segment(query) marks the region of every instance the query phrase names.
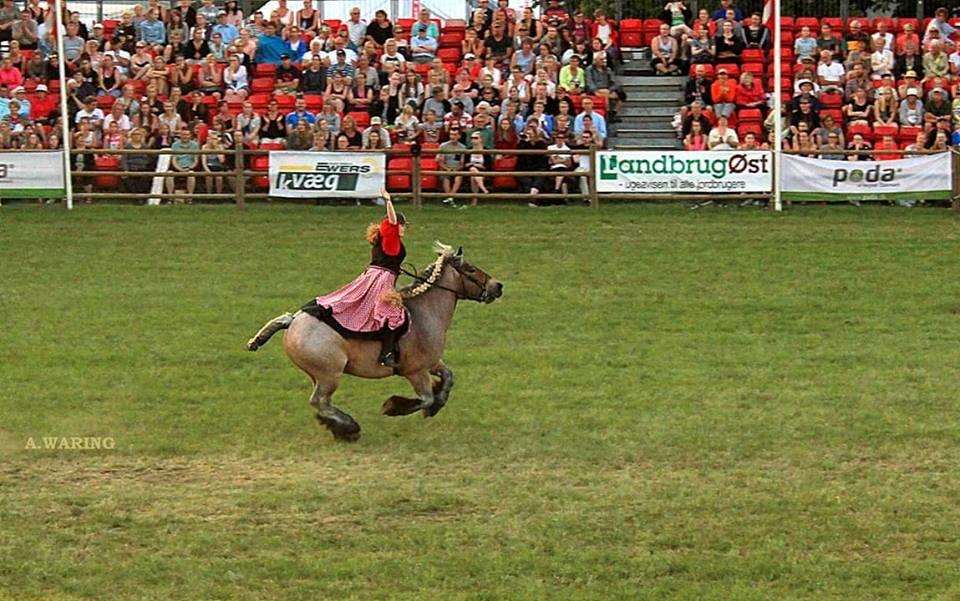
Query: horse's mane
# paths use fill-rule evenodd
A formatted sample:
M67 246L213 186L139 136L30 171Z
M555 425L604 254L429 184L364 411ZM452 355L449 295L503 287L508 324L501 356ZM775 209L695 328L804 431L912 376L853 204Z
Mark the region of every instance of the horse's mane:
M439 277L439 271L435 274L438 264L445 264L455 253L453 247L444 244L439 241L435 241L433 247L438 256L437 260L427 266L418 273L415 281L400 289L398 291L403 298L409 298L417 296L427 289L415 290L424 286L425 282L430 280L431 276L435 277Z

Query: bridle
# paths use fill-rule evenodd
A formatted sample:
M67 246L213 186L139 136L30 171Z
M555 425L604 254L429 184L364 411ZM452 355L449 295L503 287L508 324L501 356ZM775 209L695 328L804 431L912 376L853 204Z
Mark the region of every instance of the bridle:
M479 296L467 295L464 289L458 290L444 286L435 281L431 282L414 272L411 272L401 267L399 272L411 277L418 283L425 284L431 288L436 288L450 292L456 296L458 300L469 300L484 303L487 299L487 286L490 276L481 270L477 270L484 277L483 282L472 275L464 273L458 266L451 265L461 278L470 282L477 286L480 291Z

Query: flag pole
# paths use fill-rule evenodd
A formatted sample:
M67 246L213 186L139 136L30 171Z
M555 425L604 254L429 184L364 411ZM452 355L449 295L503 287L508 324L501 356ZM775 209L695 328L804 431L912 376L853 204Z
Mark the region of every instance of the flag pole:
M54 0L54 25L57 42L58 58L58 66L60 82L60 100L61 122L62 131L61 136L64 156L63 160L65 191L65 203L68 210L73 209L73 196L71 176L70 143L69 114L68 110L67 87L64 47L64 37L66 33L66 25L62 23L62 17L65 12L66 0Z
M774 140L775 147L773 151L773 203L775 211L782 211L781 178L783 138L782 125L782 76L781 68L782 64L781 45L781 3L777 0L766 0L772 4L774 30L773 34L774 62L774 101L773 110L775 115L774 122L774 129L775 133Z

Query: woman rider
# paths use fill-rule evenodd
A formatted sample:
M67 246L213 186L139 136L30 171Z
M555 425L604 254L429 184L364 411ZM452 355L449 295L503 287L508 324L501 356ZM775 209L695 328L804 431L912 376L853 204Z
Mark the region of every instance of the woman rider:
M399 296L394 289L406 251L402 242L407 224L405 216L395 210L389 193L384 188L380 194L385 199L386 217L378 224L368 225L366 239L372 246L370 264L363 273L352 282L332 293L318 297L303 307L302 311L310 314L325 322L346 337L369 338L379 338L382 342L380 365L393 368L397 366L397 355L396 344L398 337L404 333L407 327L406 313Z

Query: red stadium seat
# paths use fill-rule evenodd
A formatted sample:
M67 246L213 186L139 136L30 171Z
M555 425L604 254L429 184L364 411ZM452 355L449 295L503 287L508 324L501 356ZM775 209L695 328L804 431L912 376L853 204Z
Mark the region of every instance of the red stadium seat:
M251 94L272 94L275 88L275 79L261 77L253 79L251 86Z
M830 25L831 29L838 35L843 34L843 20L838 17L824 17L821 21L821 25L826 24Z
M342 21L338 19L326 19L322 22L329 26L332 32L337 32L342 24Z
M853 124L848 127L847 132L849 138L852 138L856 133L862 134L865 138L870 139L872 136L872 128L868 125L857 124Z
M842 94L825 92L820 95L819 100L824 107L831 108L838 108L842 106L844 99Z
M462 31L444 31L441 39L439 42L439 48L455 48L459 49L462 41L465 39L465 33Z
M912 25L915 33L921 34L922 32L919 31L919 21L915 18L898 18L896 24L897 32L902 34L904 26L908 24Z
M116 155L95 155L94 163L96 171L120 171L121 161L120 157ZM120 186L120 178L117 176L106 176L102 175L94 177L94 184L97 189L103 191L118 189Z
M747 133L753 133L758 139L763 140L763 127L761 123L749 122L751 123L743 123L736 128L741 142Z
M107 94L105 95L97 96L97 107L104 111L109 110L114 103L116 99L114 96Z
M292 111L295 105L295 97L291 95L284 94L275 96L278 105L278 109L282 111L287 112Z
M207 124L203 123L199 123L196 128L197 138L198 143L202 145L207 141L208 136L209 132L209 128Z
M634 19L625 19L621 20L619 24L619 28L621 33L628 32L639 32L644 30L644 24L643 20L639 19Z
M909 144L914 142L919 134L923 131L921 127L915 126L900 126L897 139L902 144Z
M742 62L747 63L763 63L765 59L765 56L762 50L756 49L744 49L741 54L741 58Z
M630 32L622 32L620 35L620 43L622 47L628 47L633 48L645 46L644 40L644 36L642 32L636 32L632 31Z
M744 108L737 111L737 115L739 123L762 122L763 120L762 112L758 109Z
M269 155L253 155L250 165L252 171L264 172L265 173L269 171ZM269 176L255 176L253 179L253 184L256 189L261 190L265 190L269 189ZM275 145L280 147L276 150L283 150L283 145ZM264 148L262 144L260 148Z
M411 176L408 174L393 174L392 171L408 171L412 170L412 160L409 158L391 158L387 164L387 186L388 190L396 192L401 191L409 191L411 188Z
M794 29L795 21L793 17L787 16L781 16L781 31L788 30L786 31L791 31Z
M781 31L781 48L787 47L792 48L794 41L794 33L786 31Z
M755 76L763 76L765 67L762 63L744 63L741 70L745 73L750 72Z
M272 63L262 63L257 65L255 71L256 77L265 78L275 79L277 65Z
M890 125L885 125L881 124L874 127L873 134L875 139L881 139L885 135L891 135L895 137L899 135L899 128L896 124Z
M894 19L889 17L874 17L871 24L872 31L876 31L879 23L883 22L887 23L888 31L892 33L896 28Z
M146 88L147 84L145 80L139 79L132 79L127 81L125 85L130 85L133 87L135 95L138 97L144 96L146 92Z
M460 57L460 48L441 48L437 51L436 56L438 57L444 62L459 63Z
M494 160L493 168L494 172L507 172L516 170L518 158L515 154L511 156L505 156ZM496 191L505 191L514 190L519 186L516 178L512 176L499 176L495 175L493 179L493 186Z
M365 129L369 126L370 122L370 116L367 112L363 111L354 111L347 114L355 120L358 129Z
M732 63L724 63L716 65L717 72L722 68L727 70L728 75L732 78L737 78L740 74L740 69L738 64Z
M798 32L804 27L809 27L812 32L815 32L819 30L819 20L815 17L797 17L794 21L795 26L793 31Z
M653 18L643 20L642 30L647 33L659 34L660 26L664 23L659 19Z
M436 191L439 187L439 181L437 175L422 175L421 189L425 191ZM439 166L436 158L425 158L421 157L420 162L420 168L424 171L438 170Z
M466 21L462 19L448 19L445 24L442 30L444 35L450 32L460 31L461 32L465 31L468 25Z
M843 124L843 115L842 110L838 108L828 109L820 109L819 114L821 119L827 116L831 116L836 124Z
M323 104L323 96L320 94L305 94L304 99L306 103L307 109L312 112L317 113L322 110Z

